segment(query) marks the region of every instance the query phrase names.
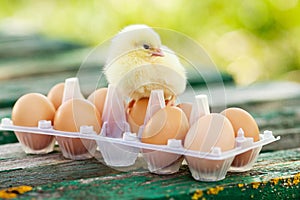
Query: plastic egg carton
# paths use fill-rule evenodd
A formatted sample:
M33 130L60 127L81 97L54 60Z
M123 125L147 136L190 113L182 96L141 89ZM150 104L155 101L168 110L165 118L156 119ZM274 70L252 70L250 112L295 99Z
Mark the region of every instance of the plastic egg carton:
M256 160L260 150L263 146L278 140L280 139L280 137L274 138L272 131L264 131L264 133L260 135L260 140L257 142L253 142L252 138L248 138L244 137L242 131L236 139L236 146L233 150L222 152L219 147L214 147L211 152L199 152L185 149L182 145L181 140L169 139L167 145L160 145L148 144L140 142L136 134L129 132L124 132L122 138L114 138L96 134L90 126L82 126L79 132L67 132L54 130L53 128L45 125L49 125L49 121L40 120L39 127L31 127L15 126L9 118L2 118L0 128L1 130L18 131L25 133L41 134L46 135L52 135L58 137L74 138L93 140L97 142L100 151L107 166L122 167L134 165L139 153L142 153L144 158L147 162L149 171L160 174L168 174L177 172L181 165L183 158L193 158L194 163L189 163L189 167L193 177L197 180L204 181L215 181L224 179L226 174L229 170L234 171L242 171L249 170ZM250 162L248 160L246 166L241 162L239 167L231 167L234 158L248 151L253 151ZM163 158L169 158L168 162ZM204 167L208 165L213 166L214 167Z
M58 142L60 148L64 157L76 160L93 157L97 147L101 153L104 161L107 166L116 167L126 167L135 165L138 155L142 154L143 158L147 163L148 169L151 173L162 174L171 174L177 172L182 164L183 160L186 159L191 173L195 180L204 181L216 181L224 179L228 171L246 171L251 169L257 158L262 147L268 144L280 139L280 137L274 137L272 131L265 131L260 136L260 140L254 143L252 138L248 138L244 136L243 130L240 130L235 140L235 148L231 150L222 152L219 147L213 147L210 152L202 152L185 149L181 140L169 139L167 145L161 145L142 143L140 140L143 127L142 125L138 134L130 132L130 127L126 120L125 108L121 97L116 88L109 85L106 99L102 118L103 122L101 133L96 133L91 126L81 126L79 132L71 132L61 131L53 129L50 121L40 120L37 127L14 126L10 118L2 118L0 126L0 130L8 130L18 132L22 132L22 134L36 134L52 136L59 138L63 138L63 142ZM152 91L148 105L151 110L147 109L145 121L149 119L154 112L157 111L164 102L163 91ZM81 140L87 151L79 152L74 152ZM29 151L26 145L22 144L26 153L36 153ZM200 116L193 114L194 118ZM238 162L233 162L239 157Z

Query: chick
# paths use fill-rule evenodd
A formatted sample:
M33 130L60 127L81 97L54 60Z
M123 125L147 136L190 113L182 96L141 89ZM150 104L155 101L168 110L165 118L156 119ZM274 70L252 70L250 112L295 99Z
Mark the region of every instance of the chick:
M119 33L112 40L108 54L108 57L104 69L104 73L109 83L115 85L121 91L123 95L127 96L135 100L150 96L151 90L162 89L166 99L170 99L184 92L186 85L186 72L175 53L161 44L160 36L152 29L145 25L131 25L126 27Z

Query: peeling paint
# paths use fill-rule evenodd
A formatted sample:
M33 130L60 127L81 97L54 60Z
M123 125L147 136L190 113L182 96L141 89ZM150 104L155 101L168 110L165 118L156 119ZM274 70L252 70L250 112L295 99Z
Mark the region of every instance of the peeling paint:
M32 187L30 186L24 186L26 185L23 186L13 187L1 190L0 191L0 198L8 199L11 198L16 198L19 194L23 194L24 193L32 190Z
M291 177L286 179L282 177L274 178L270 180L270 183L274 185L276 185L281 181L283 181L283 185L287 187L295 185L298 185L300 182L300 173L295 174L293 177Z
M203 196L203 191L198 189L197 189L193 195L192 198L192 200L197 200Z
M288 178L284 184L286 186L292 186L293 185L292 182L290 178Z
M277 177L279 178L274 178L270 180L271 183L275 185L277 185L282 178L281 178Z
M259 182L252 182L254 183L250 183L252 184L252 188L254 189L258 189L261 183Z
M298 173L294 176L293 183L294 185L298 185L300 182L300 173Z
M210 195L217 195L219 192L224 190L224 187L218 186L214 187L216 188L210 188L207 190L207 194Z
M262 184L265 185L269 182L267 181L263 181Z

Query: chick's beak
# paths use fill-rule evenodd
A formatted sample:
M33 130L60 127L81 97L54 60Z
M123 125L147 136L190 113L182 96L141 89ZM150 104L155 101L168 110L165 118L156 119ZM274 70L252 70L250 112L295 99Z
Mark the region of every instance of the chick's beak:
M161 49L159 48L151 48L151 56L158 56L163 57L164 55Z

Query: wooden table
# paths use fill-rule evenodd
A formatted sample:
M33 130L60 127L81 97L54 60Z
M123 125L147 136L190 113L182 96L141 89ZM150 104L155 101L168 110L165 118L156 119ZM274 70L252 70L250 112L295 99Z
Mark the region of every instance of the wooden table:
M216 96L225 95L225 100L220 99L212 102L212 111L219 112L226 106L239 106L250 112L255 118L261 130L271 129L276 136L281 135L281 140L264 147L256 163L250 171L237 173L228 172L224 180L216 182L200 182L193 179L190 174L187 165L183 165L177 174L161 176L149 173L142 158L137 159L136 169L115 169L105 166L99 153L92 159L77 161L64 159L57 145L55 152L45 155L26 155L22 150L13 133L5 131L0 132L0 199L6 197L17 197L21 199L80 199L84 198L89 199L222 199L226 198L243 199L300 199L300 87L297 83L273 82L261 83L246 87L238 87L234 85L230 76L222 74L225 85L225 91L223 86L214 81L216 76L212 73L210 77L211 82L209 90L199 77L190 77L193 89L189 88L186 95L190 95L192 92L205 93ZM11 109L15 101L23 94L30 92L38 92L46 94L53 85L67 78L79 75L83 92L87 96L96 86L105 85L105 81L96 82L103 60L94 58L85 63L86 71L80 71L80 65L92 49L81 45L72 44L57 40L49 40L37 35L13 36L0 34L0 118L10 117Z

